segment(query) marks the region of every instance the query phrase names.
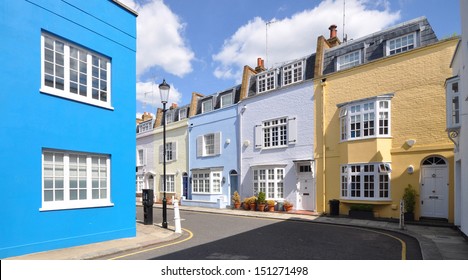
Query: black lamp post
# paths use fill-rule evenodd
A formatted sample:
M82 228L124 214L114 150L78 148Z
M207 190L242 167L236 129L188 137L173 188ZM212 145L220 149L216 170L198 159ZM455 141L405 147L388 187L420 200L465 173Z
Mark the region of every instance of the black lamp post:
M163 105L163 201L162 199L163 205L163 220L162 225L163 229L168 227L167 220L167 210L166 187L166 103L167 105L169 95L170 87L165 81L165 79L163 79L163 81L159 86L161 101Z

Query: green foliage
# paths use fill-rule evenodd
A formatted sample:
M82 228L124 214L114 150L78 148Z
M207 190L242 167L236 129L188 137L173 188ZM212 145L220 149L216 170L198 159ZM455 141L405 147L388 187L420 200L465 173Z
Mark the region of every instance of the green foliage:
M413 185L409 184L408 187L405 188L403 196L403 199L405 207L405 212L408 213L414 213L415 206L416 202L416 190L411 186Z
M263 192L259 192L257 200L258 205L259 204L265 204L266 202L266 194Z
M267 200L267 204L270 206L275 206L275 201L273 200Z
M358 211L371 212L373 211L373 205L365 204L354 204L350 206L350 210L354 211Z

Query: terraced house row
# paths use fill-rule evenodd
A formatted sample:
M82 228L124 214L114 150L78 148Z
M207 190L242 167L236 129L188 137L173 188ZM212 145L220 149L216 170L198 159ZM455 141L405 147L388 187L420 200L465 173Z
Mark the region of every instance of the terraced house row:
M293 203L295 209L328 213L330 209L329 200L340 199L339 214L346 214L353 204L370 204L376 217L399 218L401 201L406 187L414 188L416 192L415 217L439 218L454 222L454 145L446 133L446 79L452 76L451 63L459 37L438 40L426 17L421 17L357 39L341 42L336 35L336 26L331 26L329 39L319 36L315 53L267 70L259 57L255 69L245 65L241 85L210 95L193 93L191 104L182 107L172 106L163 121L161 109L154 120L145 115L137 127L137 194L143 188L154 188L157 199L162 198L162 143L161 124L165 121L168 129L167 159L168 163L167 189L170 197L182 198L182 204L210 207L227 207L231 205L231 195L237 190L243 198L265 192L267 198L280 202L287 200Z

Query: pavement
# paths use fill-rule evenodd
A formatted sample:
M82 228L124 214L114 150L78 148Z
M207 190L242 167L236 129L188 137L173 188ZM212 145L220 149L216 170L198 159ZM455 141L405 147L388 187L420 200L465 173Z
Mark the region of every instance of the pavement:
M281 212L264 212L228 209L215 209L198 207L180 206L179 208L184 211L190 211L231 215L287 220L294 220L309 221L315 223L323 223L389 230L406 234L415 237L419 242L424 260L468 260L468 241L453 225L443 223L417 222L406 224L404 230L400 229L399 223L391 220L370 220L352 219L345 216L321 216L311 212L303 211ZM145 225L137 220L136 227L136 237L120 239L67 248L36 253L8 258L4 260L87 260L104 257L109 255L147 247L165 244L183 239L184 233L176 233L173 227L166 229L162 228L160 224ZM183 211L180 217L183 221ZM157 204L153 207L162 207ZM184 227L182 220L182 228Z

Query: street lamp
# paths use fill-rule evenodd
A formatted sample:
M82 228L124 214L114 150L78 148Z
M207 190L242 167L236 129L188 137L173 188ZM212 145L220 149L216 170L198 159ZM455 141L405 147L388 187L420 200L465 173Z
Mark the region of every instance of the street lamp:
M164 78L163 81L159 86L161 101L163 105L163 201L162 199L163 205L163 220L162 225L163 229L168 227L167 220L167 210L166 187L166 105L168 101L170 86L166 82Z

